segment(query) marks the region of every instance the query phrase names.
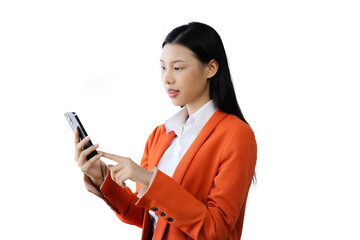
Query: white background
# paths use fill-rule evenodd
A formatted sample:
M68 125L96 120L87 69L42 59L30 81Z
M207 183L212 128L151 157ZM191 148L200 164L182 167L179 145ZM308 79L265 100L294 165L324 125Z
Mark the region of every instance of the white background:
M94 143L99 143L101 150L129 157L139 163L148 136L154 128L178 110L167 97L161 82L159 61L162 42L168 32L178 26L193 21L205 22L215 28L222 37L227 53L239 103L256 136L258 144L257 185L250 189L242 239L348 239L360 239L359 149L360 123L359 109L360 51L360 10L358 1L325 1L316 0L294 1L155 1L0 1L0 85L1 122L0 126L1 170L0 239L97 239L104 237L115 239L140 239L141 229L122 223L102 200L87 192L73 156L73 135L62 113L76 110Z

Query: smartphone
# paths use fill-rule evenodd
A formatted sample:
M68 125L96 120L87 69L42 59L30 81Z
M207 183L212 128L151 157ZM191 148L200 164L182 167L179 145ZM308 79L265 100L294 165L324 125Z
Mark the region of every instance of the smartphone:
M79 118L75 112L66 112L64 115L74 133L77 127L79 131L80 141L88 136ZM87 156L87 160L91 159L94 156L98 154L98 153L96 150L92 152ZM82 150L84 150L93 145L91 141L91 139L83 148Z

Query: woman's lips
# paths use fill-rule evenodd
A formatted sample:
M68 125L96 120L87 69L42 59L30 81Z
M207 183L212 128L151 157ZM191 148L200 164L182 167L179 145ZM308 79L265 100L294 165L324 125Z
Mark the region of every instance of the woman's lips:
M172 98L176 97L179 93L181 91L177 90L169 90L168 93L169 97Z

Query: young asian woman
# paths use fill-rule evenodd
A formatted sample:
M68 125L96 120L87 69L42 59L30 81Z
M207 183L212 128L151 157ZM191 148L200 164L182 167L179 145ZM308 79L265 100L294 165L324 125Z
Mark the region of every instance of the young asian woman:
M105 200L123 222L142 228L142 239L199 239L240 239L241 237L248 191L252 181L255 177L255 169L257 154L257 147L254 133L246 121L237 102L224 47L220 37L214 29L203 23L193 22L176 28L167 35L164 42L160 61L162 78L165 89L173 104L182 108L162 125L156 127L148 138L140 165L136 164L132 159L100 151L98 155L86 162L86 156L100 146L97 144L83 151L81 150L90 138L79 141L78 131L75 135L75 158L84 175L85 183L88 190ZM135 194L125 185L124 180L136 181L136 189ZM118 163L113 166L107 166L100 157L108 158Z

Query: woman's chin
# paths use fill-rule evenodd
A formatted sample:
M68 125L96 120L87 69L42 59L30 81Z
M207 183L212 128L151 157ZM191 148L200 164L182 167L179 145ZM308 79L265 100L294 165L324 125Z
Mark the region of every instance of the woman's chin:
M181 107L185 106L186 104L183 103L179 101L177 101L174 99L172 99L172 101L173 105Z

